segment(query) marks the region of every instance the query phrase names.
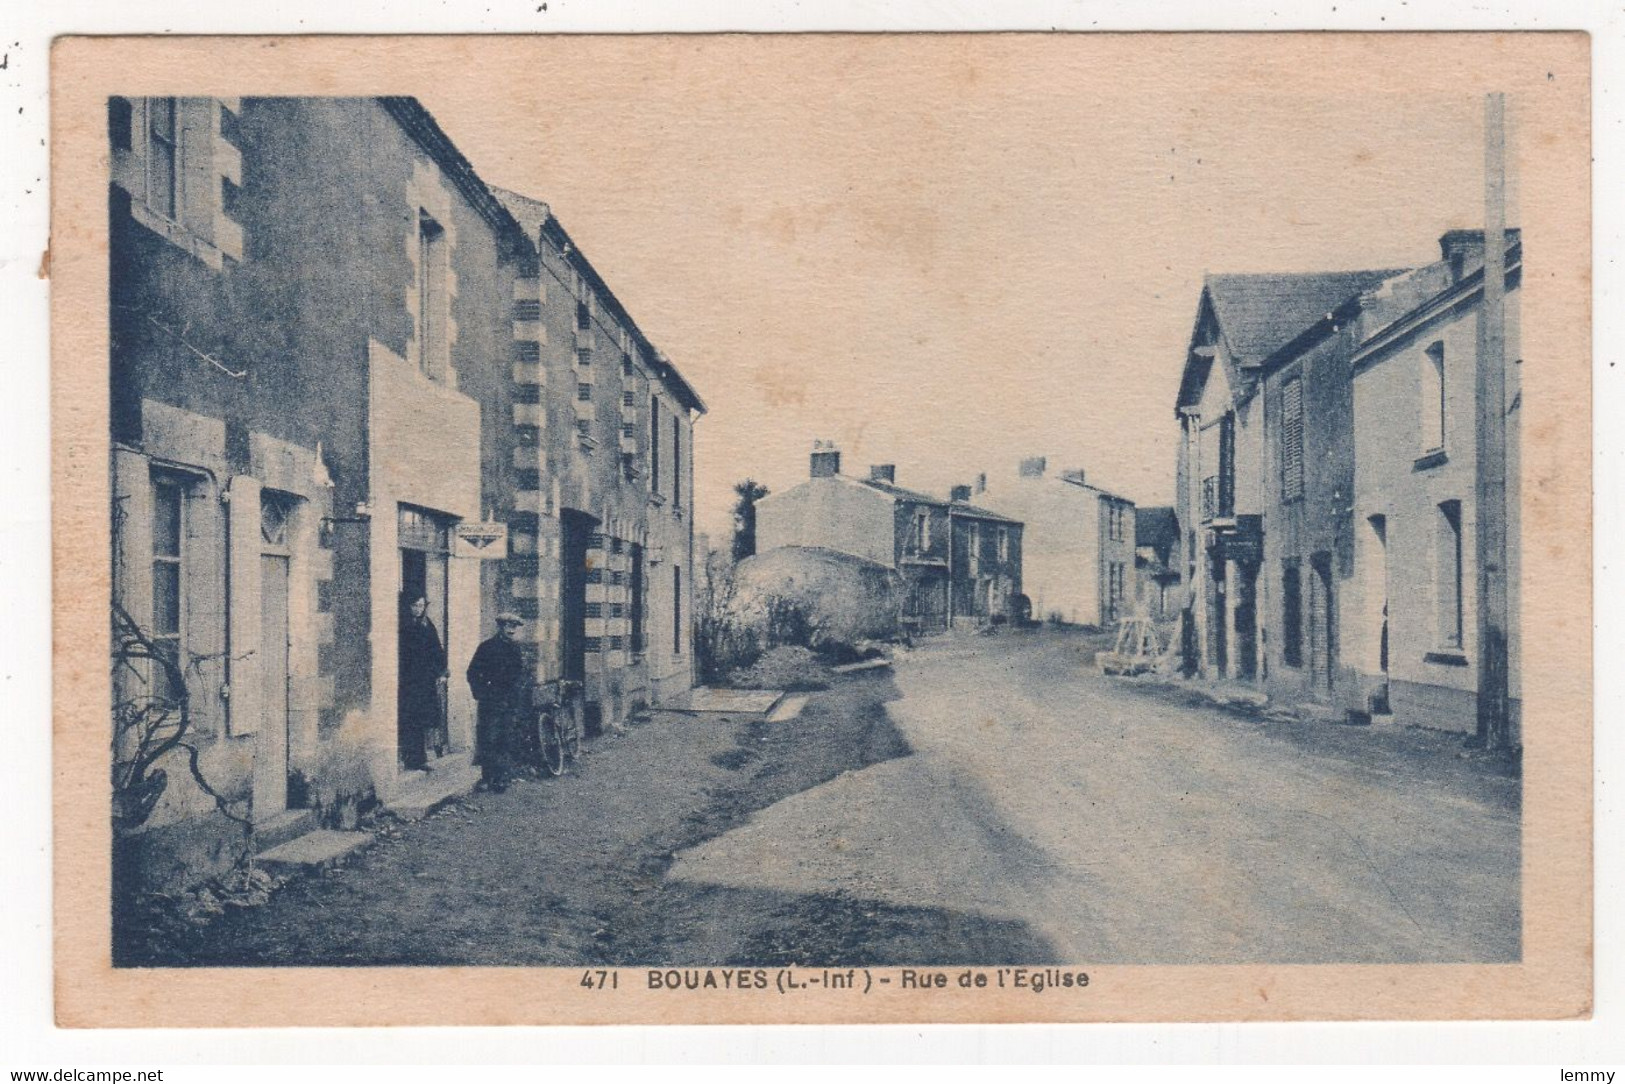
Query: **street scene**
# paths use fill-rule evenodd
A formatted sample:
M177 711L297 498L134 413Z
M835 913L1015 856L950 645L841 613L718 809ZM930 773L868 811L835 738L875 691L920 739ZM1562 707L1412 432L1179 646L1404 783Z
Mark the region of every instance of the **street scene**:
M257 908L223 895L216 921L169 930L175 963L328 966L375 964L697 965L1158 963L1508 961L1518 958L1518 782L1503 768L1458 758L1456 746L1429 732L1356 733L1193 698L1174 686L1113 683L1085 663L1100 637L1048 631L1009 635L986 645L929 644L886 667L832 678L792 723L659 714L592 753L572 776L465 799L386 834L356 862L293 881Z
M1511 963L1522 960L1521 233L1505 94L1362 106L1261 99L1246 115L1203 113L1192 88L1096 110L1032 85L1017 62L985 72L1016 124L991 124L953 79L861 68L752 96L746 72L696 98L681 132L638 107L647 86L575 86L533 127L484 117L485 102L410 97L115 97L108 99L112 942L116 967L1259 964ZM1309 147L1279 222L1274 177L1228 148L1260 137ZM685 153L627 152L625 176L592 163L594 138ZM1440 154L1426 179L1398 170L1412 140ZM826 105L852 122L805 131L794 118Z

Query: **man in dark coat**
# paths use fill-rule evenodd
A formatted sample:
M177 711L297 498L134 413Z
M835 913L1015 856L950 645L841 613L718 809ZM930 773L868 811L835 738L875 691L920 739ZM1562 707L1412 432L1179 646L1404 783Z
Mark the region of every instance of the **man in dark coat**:
M403 613L399 635L398 736L401 759L408 770L421 770L427 766L427 745L438 738L441 727L441 685L446 673L446 657L436 628L427 615L427 602L422 596L411 599Z
M512 771L518 710L523 706L525 670L523 656L515 641L523 621L516 613L504 612L497 616L497 634L479 645L468 668L467 678L478 707L476 750L487 789L498 792L505 790Z

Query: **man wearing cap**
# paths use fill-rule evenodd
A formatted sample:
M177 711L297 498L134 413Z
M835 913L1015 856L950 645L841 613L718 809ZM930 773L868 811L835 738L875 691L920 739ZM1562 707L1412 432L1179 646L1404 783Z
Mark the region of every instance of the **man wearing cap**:
M468 668L467 678L478 707L476 753L487 789L500 793L505 790L512 771L516 713L521 706L525 672L524 659L515 640L523 621L516 613L506 611L496 615L497 634L479 645Z

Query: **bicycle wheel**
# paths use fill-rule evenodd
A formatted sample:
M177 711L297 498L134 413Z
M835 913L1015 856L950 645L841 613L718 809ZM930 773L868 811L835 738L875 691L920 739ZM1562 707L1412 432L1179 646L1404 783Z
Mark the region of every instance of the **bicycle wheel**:
M563 772L565 755L563 738L561 734L559 721L553 712L542 712L538 722L538 736L543 767L552 775L559 776Z
M562 710L564 715L561 725L562 734L561 736L564 752L570 759L579 759L581 748L581 708L579 700L575 700Z

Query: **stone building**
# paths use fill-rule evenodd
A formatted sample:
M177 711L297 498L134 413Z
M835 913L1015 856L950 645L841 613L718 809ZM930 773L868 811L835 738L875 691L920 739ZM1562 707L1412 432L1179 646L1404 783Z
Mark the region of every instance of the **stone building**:
M969 487L961 487L949 501L897 485L895 465L875 465L865 479L841 474L841 452L820 442L811 453L809 480L766 497L757 503L758 554L780 547L814 547L858 557L897 571L904 582L904 616L916 628L929 632L1011 618L1022 589L1022 523L968 502Z
M1338 372L1336 354L1343 324L1327 316L1395 271L1209 275L1203 287L1176 404L1182 434L1176 474L1176 514L1182 526L1186 599L1181 623L1184 670L1204 677L1262 683L1280 666L1328 683L1337 669L1334 618L1335 539L1346 518L1352 468L1347 453L1351 424L1346 373Z
M1082 469L1048 472L1046 457L1022 459L1014 473L983 476L974 495L979 504L1024 523L1023 585L1036 620L1107 627L1129 615L1135 589L1135 508L1131 501L1088 482Z
M1484 285L1483 231L1452 231L1440 237L1441 260L1385 283L1364 298L1364 330L1350 358L1354 420L1352 529L1353 571L1340 626L1354 682L1349 709L1441 729L1474 731L1477 713L1479 563L1475 543L1478 514L1475 484L1478 429L1477 386ZM1519 409L1521 242L1518 230L1507 231L1505 304L1508 585L1508 674L1514 744L1519 741L1521 709L1519 550Z
M114 707L186 695L201 774L264 848L320 825L343 826L370 803L411 804L425 787L471 786L475 712L463 671L501 608L522 609L541 677L577 673L612 720L636 703L687 682L692 418L704 405L641 335L558 226L519 221L488 188L434 120L413 98L114 98L109 101L112 559L114 608L186 671L182 689L158 688L151 664L120 668ZM145 881L160 884L199 879L234 858L242 834L192 780L179 749L152 766L167 779L134 833ZM403 606L421 597L447 656L432 777L404 765L399 635ZM114 760L129 763L126 735L115 734Z
M585 683L588 733L620 726L628 714L693 684L691 621L694 573L692 426L705 404L669 360L648 339L545 203L498 189L497 196L524 225L538 252L536 275L516 283L512 374L515 387L510 422L491 454L513 466L516 490L510 516L510 605L525 618L540 679L565 678Z

